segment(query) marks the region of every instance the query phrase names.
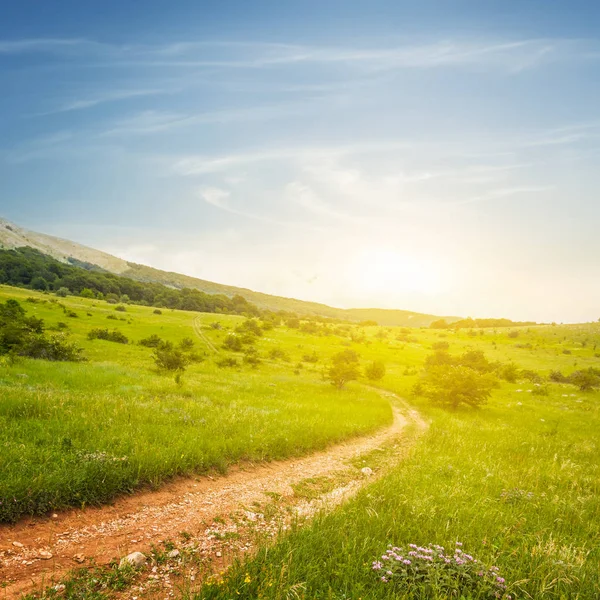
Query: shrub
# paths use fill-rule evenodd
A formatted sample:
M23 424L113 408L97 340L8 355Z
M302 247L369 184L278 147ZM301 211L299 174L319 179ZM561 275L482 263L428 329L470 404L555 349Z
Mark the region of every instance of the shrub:
M82 361L81 349L67 341L66 337L62 335L47 337L44 331L44 321L35 317L27 317L25 311L18 301L10 299L4 303L0 303L0 355L23 356L32 358L56 361Z
M95 294L94 291L88 288L83 288L80 293L80 297L92 299L93 298L95 298Z
M517 338L519 335L519 331L517 330L512 330L507 334L509 338Z
M358 379L359 373L359 358L357 353L352 350L345 350L338 353L332 357L332 362L328 370L327 378L336 388L341 390L347 382Z
M250 333L257 337L263 336L263 330L259 322L255 319L247 319L240 325L236 329L237 333L246 334Z
M270 350L269 354L269 358L274 359L272 360L280 359L286 362L290 362L290 357L287 352L278 348L274 348Z
M504 365L500 368L500 377L510 383L515 383L517 380L519 374L519 370L517 366L512 362Z
M102 340L125 344L127 344L129 340L123 333L118 330L109 331L108 329L95 328L89 331L87 336L89 340L101 339Z
M127 309L126 308L124 305L120 304L115 307L115 310L121 312L126 312Z
M55 292L57 296L61 297L65 297L69 295L71 293L70 292L69 288L65 287L61 287Z
M230 357L224 357L216 361L216 365L220 368L226 368L236 367L240 366L236 358Z
M411 597L443 598L473 598L492 600L499 598L512 599L506 592L507 587L496 566L488 567L461 549L462 543L456 542L456 548L447 553L442 546L429 544L425 547L409 544L407 548L391 547L377 560L373 562L371 567L378 579L382 584L391 586L403 594L407 590L412 590Z
M157 308L153 310L153 314L161 315L162 313L163 312L159 309Z
M82 349L77 346L73 343L68 342L64 334L47 337L41 334L28 337L23 344L18 353L21 356L52 361L59 361L80 362L85 360L82 356Z
M568 378L563 375L560 371L555 370L551 370L549 376L549 380L556 383L564 383L568 382Z
M227 350L234 351L238 352L243 350L243 346L242 342L240 338L234 334L228 334L223 343L223 348Z
M156 334L151 334L149 337L142 339L138 342L142 346L155 348L160 347L165 341Z
M438 365L428 369L420 383L419 393L430 400L435 404L441 407L455 409L464 404L471 407L478 407L486 403L491 395L491 391L499 384L493 375L489 373L482 373L472 368L460 365Z
M174 347L171 342L165 342L154 349L154 357L155 363L159 370L174 372L183 372L188 363L188 359L182 351Z
M525 369L520 372L520 376L523 380L524 379L533 383L542 383L543 379L539 374L532 370L525 370Z
M315 350L310 354L304 354L302 360L305 362L312 363L316 363L320 360Z
M187 337L183 339L182 339L179 344L179 348L183 351L190 351L192 350L194 346L194 342L191 338Z
M582 391L591 391L592 389L600 387L600 376L596 369L592 368L585 370L579 370L572 373L568 378L568 382L578 387Z
M262 362L257 353L253 348L249 348L244 354L244 363L248 364L254 368L257 368L260 363Z
M365 374L368 379L372 381L378 381L382 379L385 375L386 371L385 364L379 360L375 360L365 368Z
M450 346L448 342L446 341L437 341L439 342L434 342L432 345L432 349L435 351L446 351L448 350Z

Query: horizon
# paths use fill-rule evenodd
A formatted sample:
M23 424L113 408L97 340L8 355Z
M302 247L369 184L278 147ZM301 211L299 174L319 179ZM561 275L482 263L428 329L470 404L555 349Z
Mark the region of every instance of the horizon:
M242 288L344 308L370 307L443 315L502 317L543 322L591 322L600 318L600 247L597 161L600 154L600 70L599 7L590 2L550 7L538 1L526 4L459 2L460 10L442 2L406 3L378 2L368 12L358 2L278 6L266 2L217 8L183 2L167 10L157 2L146 3L143 13L115 2L63 3L59 9L24 4L0 7L0 80L9 92L1 98L0 211L5 218L29 229L71 240L134 262Z

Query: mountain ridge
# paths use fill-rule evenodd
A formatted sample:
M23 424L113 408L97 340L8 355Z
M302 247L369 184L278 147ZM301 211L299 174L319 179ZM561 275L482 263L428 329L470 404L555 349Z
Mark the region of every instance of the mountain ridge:
M134 263L82 244L54 236L29 230L0 217L0 248L11 248L31 247L62 262L69 262L73 260L97 266L109 272L143 282L153 282L180 289L187 288L197 289L209 294L221 294L231 297L239 294L262 309L292 311L300 315L316 315L354 321L375 320L381 325L418 327L428 326L434 321L442 318L449 322L457 321L461 317L449 316L440 316L399 309L363 308L343 309L316 302L301 300L268 294L245 288L218 283L175 272L161 270L150 266Z

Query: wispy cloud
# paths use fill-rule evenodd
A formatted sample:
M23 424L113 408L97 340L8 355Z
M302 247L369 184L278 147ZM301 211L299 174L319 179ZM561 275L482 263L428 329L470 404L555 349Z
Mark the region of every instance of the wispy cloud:
M98 105L146 96L153 96L162 94L173 93L174 90L154 89L132 89L130 90L116 90L109 92L101 92L96 95L67 102L54 109L37 114L36 116L41 116L86 109L94 107Z
M307 64L338 64L373 70L385 70L454 67L480 67L499 68L509 72L516 72L535 67L546 61L579 58L589 60L600 55L598 44L592 41L545 38L513 40L489 40L458 38L445 41L413 41L385 46L366 46L358 48L258 42L214 41L192 42L180 41L166 44L146 45L118 45L83 39L49 39L0 40L0 54L47 53L79 59L110 59L114 66L127 66L134 63L158 67L195 67L241 69L254 69Z

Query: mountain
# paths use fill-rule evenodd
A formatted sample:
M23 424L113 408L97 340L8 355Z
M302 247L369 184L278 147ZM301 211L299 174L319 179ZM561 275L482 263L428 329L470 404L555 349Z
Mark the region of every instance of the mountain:
M23 228L4 219L0 219L0 248L10 249L24 247L31 247L62 262L70 262L77 265L97 266L109 272L139 281L158 283L171 287L197 289L209 294L223 294L229 297L240 295L259 307L264 309L289 311L302 315L317 315L351 321L363 321L372 320L384 326L407 326L414 327L429 326L433 321L443 318L449 323L459 320L461 317L443 317L410 311L391 309L341 309L318 303L271 295L243 288L216 283L173 272L169 272L129 262L101 251L67 240Z

